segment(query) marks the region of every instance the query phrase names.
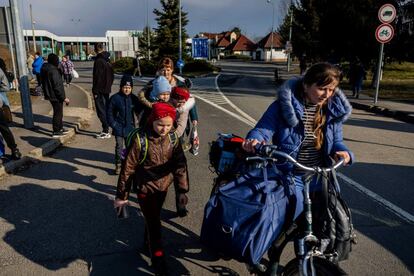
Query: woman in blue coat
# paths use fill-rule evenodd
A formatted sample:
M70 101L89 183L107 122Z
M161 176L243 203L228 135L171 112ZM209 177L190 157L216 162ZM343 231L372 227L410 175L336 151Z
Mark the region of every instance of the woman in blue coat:
M39 87L41 84L41 79L40 77L41 69L44 63L43 57L41 56L39 52L36 52L35 54L35 58L32 64L32 68L33 68L32 72L36 77L38 85Z
M350 116L352 108L342 91L338 88L340 73L337 68L328 63L318 63L309 68L304 77L290 79L282 85L278 92L278 99L272 103L254 128L248 134L243 146L246 151L254 152L254 146L259 143L277 145L280 150L290 155L301 163L308 166L326 166L330 164L330 157L336 160L343 158L345 164L351 164L354 160L353 154L343 142L343 122ZM280 169L291 177L295 183L297 202L295 218L301 213L303 208L303 180L304 172L295 168L292 164L286 162ZM311 189L318 189L315 176L311 183Z

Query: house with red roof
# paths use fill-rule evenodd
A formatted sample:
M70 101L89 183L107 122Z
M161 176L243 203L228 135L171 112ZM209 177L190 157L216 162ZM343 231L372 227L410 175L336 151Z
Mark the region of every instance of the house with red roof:
M253 59L255 58L255 54L257 46L256 44L244 35L240 33L240 36L234 41L227 46L224 50L225 55L238 55L249 56Z
M287 53L285 50L285 46L282 42L281 36L276 32L271 32L262 39L257 43L256 56L256 60L273 61L287 61Z

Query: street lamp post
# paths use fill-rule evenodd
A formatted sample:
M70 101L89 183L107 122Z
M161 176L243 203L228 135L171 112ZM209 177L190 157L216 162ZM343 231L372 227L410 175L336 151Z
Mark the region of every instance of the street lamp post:
M31 4L29 5L30 9L30 14L31 22L32 30L33 44L34 48L33 46L34 52L36 52L36 45L35 30L34 31L35 27L34 29L35 21L33 20L32 11L32 6Z
M273 60L273 41L274 25L274 19L275 11L274 6L275 8L274 2L271 0L267 0L267 4L268 3L272 4L272 19L271 36L271 47L270 58L270 62L274 61Z
M147 34L147 39L148 55L148 60L151 60L151 56L150 43L150 35L149 18L149 7L148 0L146 2L147 14L146 18Z
M179 0L179 60L181 63L182 59L182 36L181 19L181 0ZM180 63L179 70L180 76L182 73L182 67Z
M289 42L291 46L292 35L292 31L293 17L293 13L292 4L293 6L292 0L291 1L290 6L289 11L290 9L290 20L289 37ZM289 49L288 56L287 71L290 72L291 58L291 53L292 49Z

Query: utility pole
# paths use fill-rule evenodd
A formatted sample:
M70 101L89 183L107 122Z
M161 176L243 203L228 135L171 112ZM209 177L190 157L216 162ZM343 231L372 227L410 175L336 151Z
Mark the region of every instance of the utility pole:
M14 79L18 78L17 77L16 64L15 62L14 49L13 45L15 40L13 35L13 38L12 35L11 25L12 25L10 16L9 15L9 9L7 8L5 8L5 12L7 29L9 44L9 49L11 56L13 71L14 77L12 87L14 87Z
M16 48L17 60L19 75L19 87L21 98L23 114L24 127L29 129L34 127L32 108L31 103L29 91L28 76L28 69L26 65L27 60L25 48L24 43L23 31L22 26L20 20L18 6L18 0L9 0L10 2L11 11L14 30L14 35Z
M179 0L179 60L181 63L182 59L182 38L181 15L181 0ZM182 67L180 64L179 69L180 76L182 73Z
M291 1L290 6L289 11L290 9L290 20L289 37L289 42L291 46L292 44L292 33L293 15L293 11L292 4L293 6L292 0ZM288 56L287 71L290 72L291 58L291 53L292 49L289 49Z
M271 47L270 58L270 62L274 61L273 60L273 41L274 25L274 16L275 12L274 7L274 2L271 0L267 0L268 3L272 4L272 19L271 36Z
M148 54L148 60L151 60L151 56L150 43L150 34L149 17L149 5L148 0L146 0L147 8L147 15L146 19L147 31L147 38Z
M31 20L32 32L33 42L34 48L34 52L36 52L36 41L35 34L34 25L35 23L33 19L32 12L32 6L31 4L29 5L30 9L30 16Z

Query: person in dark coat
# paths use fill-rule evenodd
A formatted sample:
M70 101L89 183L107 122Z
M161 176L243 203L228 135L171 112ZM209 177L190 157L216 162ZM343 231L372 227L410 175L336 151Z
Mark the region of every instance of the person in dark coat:
M0 58L0 109L1 107L0 114L0 132L11 151L11 158L16 160L21 158L22 155L17 147L14 136L9 127L9 122L4 113L4 109L10 110L10 104L8 98L6 94L10 89L8 79L6 75L7 69L4 60Z
M58 68L59 64L59 57L55 54L48 54L48 59L46 63L42 66L41 73L41 81L45 99L50 101L53 108L53 117L52 121L53 129L53 137L57 138L67 134L67 130L63 128L63 103L69 104L70 100L66 97L61 73Z
M112 129L112 133L115 137L115 174L119 174L121 166L121 155L124 148L125 140L130 132L135 128L136 123L134 115L138 116L143 109L137 97L132 93L133 85L132 77L128 75L124 75L121 80L120 85L120 91L110 97L107 113L108 122Z
M93 71L93 81L92 92L94 97L97 115L101 122L102 126L102 132L97 135L96 138L101 139L107 139L111 137L109 130L109 126L106 115L107 107L109 101L109 97L114 78L114 72L109 60L110 55L108 52L104 51L104 47L102 43L95 44L95 51L98 52L94 62Z
M348 78L350 83L352 87L353 96L356 98L359 98L359 95L362 89L363 84L363 80L366 78L366 72L362 64L359 60L360 59L356 59L351 65L349 71Z

